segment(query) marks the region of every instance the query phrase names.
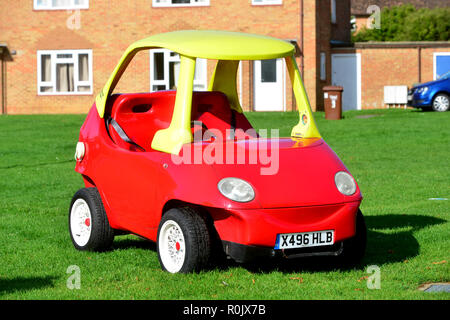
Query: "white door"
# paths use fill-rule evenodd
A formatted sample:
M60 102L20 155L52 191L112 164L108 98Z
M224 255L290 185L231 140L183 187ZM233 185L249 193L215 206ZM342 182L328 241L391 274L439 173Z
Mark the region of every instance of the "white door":
M332 54L332 85L337 86L342 86L344 89L342 101L342 105L343 111L352 110L361 110L361 59L360 54Z
M270 60L254 61L254 107L255 111L282 111L285 109L284 88L284 68L283 59L274 59Z

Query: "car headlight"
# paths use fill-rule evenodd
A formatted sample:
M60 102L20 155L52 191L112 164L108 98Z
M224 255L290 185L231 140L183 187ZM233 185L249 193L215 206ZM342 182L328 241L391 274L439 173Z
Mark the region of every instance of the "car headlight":
M247 182L241 179L237 178L229 177L231 178L225 178L221 180L218 184L218 189L222 195L234 201L241 202L248 202L254 199L255 195L254 191L251 185Z
M75 157L75 160L80 161L84 158L86 150L85 146L83 142L78 142L76 146L76 149L74 157Z
M343 194L348 196L353 195L356 191L356 184L352 176L346 172L342 171L339 172L335 174L335 183L338 190Z
M417 92L420 94L425 94L428 90L430 88L426 87L423 87L419 88Z

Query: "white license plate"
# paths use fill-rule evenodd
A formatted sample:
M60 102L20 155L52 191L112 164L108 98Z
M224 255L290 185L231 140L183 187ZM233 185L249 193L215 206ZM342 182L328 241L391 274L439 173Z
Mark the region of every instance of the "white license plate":
M334 245L334 230L327 230L325 231L321 231L300 233L280 234L277 235L276 243L274 249L288 249L310 247Z

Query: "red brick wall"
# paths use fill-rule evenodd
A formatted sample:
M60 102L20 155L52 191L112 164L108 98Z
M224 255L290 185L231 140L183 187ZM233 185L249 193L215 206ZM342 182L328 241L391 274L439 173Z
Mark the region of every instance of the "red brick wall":
M300 40L300 0L284 0L282 5L260 6L252 6L251 1L223 0L211 0L211 5L207 7L165 8L153 8L150 0L120 1L111 1L91 0L89 9L80 11L81 29L71 31L67 26L67 21L73 13L63 10L53 10L47 11L33 10L33 0L18 0L4 3L0 14L0 40L6 42L11 50L16 50L14 61L8 63L8 110L9 114L20 113L85 113L91 105L96 94L104 84L127 46L135 41L153 34L182 29L210 29L236 31L270 35L278 38ZM93 49L93 95L38 96L37 91L37 49ZM330 0L304 0L304 27L305 83L313 108L316 109L317 96L322 97L317 81L319 68L318 55L321 49L329 50L329 27L326 32L318 31L318 25L323 26L328 23L329 5L325 5L319 14L319 4ZM143 91L149 91L149 60L148 53L142 53L135 59L117 89ZM248 76L243 78L243 105L246 110L252 110L251 81ZM293 104L289 90L286 95L286 109L290 110ZM249 64L243 63L243 73L252 76ZM214 64L208 63L209 74L212 70ZM318 36L327 38L319 41Z

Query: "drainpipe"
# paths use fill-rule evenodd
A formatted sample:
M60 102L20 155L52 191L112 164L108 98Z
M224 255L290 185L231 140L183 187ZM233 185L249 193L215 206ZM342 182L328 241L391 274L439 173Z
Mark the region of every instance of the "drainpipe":
M300 66L301 64L300 69L302 78L304 78L304 0L300 0L300 47Z
M421 63L422 57L422 47L420 46L418 46L418 83L421 83L422 81Z
M1 102L2 114L7 114L6 103L6 62L3 58L3 55L1 58L1 91L2 95L1 98Z

